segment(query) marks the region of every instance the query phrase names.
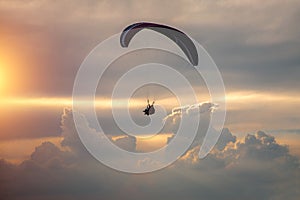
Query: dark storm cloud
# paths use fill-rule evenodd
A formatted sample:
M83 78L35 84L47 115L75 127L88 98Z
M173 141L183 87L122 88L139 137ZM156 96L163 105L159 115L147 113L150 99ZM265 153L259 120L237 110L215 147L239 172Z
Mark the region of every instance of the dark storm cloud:
M93 199L153 199L157 198L176 199L282 199L297 199L299 186L299 160L290 154L287 146L278 144L274 137L260 131L253 135L248 135L241 141L236 141L235 137L228 130L224 130L220 140L220 148L216 148L203 160L198 159L199 145L192 149L172 166L154 173L135 175L120 173L103 166L94 160L77 140L77 134L73 132L74 126L71 112L66 111L63 117L64 143L70 150L62 150L49 142L45 142L38 146L29 158L18 165L10 164L4 160L0 160L0 187L1 197L9 199L80 199L84 198Z

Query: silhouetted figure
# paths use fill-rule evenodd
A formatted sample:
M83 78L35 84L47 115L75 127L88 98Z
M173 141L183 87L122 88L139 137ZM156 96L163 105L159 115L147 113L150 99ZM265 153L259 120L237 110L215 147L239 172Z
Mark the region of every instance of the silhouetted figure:
M148 104L145 110L143 111L145 115L149 116L150 115L154 114L155 113L154 104L155 103L154 100L151 106L148 99L147 101Z

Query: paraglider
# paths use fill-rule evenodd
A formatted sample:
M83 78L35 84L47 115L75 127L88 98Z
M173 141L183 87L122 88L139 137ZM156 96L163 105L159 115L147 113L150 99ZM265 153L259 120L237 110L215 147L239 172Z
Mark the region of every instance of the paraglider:
M140 22L129 25L122 32L120 38L120 43L122 47L128 47L130 42L135 35L140 31L144 29L149 29L157 32L162 34L166 36L170 39L177 44L187 57L189 61L193 66L197 66L198 64L198 55L196 47L193 42L186 34L179 30L175 28L165 25L147 22ZM145 115L149 116L155 113L154 102L154 100L151 106L149 103L149 100L147 100L148 104L145 110L143 111Z
M148 104L146 108L143 112L145 113L143 114L148 116L151 115L155 113L154 103L155 103L153 100L152 105L150 105L149 100L148 98L147 101Z

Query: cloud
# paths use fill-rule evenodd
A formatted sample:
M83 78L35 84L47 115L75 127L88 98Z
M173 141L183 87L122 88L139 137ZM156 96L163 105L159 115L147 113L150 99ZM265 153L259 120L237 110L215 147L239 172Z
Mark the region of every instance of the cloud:
M228 143L232 142L230 143L235 143L236 141L236 136L232 135L232 133L228 130L230 129L224 128L222 131L222 132L215 147L219 150L223 150L228 144Z
M173 108L171 114L170 114L164 118L165 121L170 120L167 118L175 118L173 117L184 115L182 114L191 115L201 113L207 113L211 112L218 107L216 106L218 105L208 102L203 102L205 103L200 103L192 105L184 105L186 106L177 107Z
M183 115L193 117L193 115L198 115L199 113L202 120L207 119L210 115L211 112L213 112L213 110L217 108L217 105L209 102L203 102L205 103L200 103L192 105L187 105L173 108L171 113L164 118L165 126L165 132L171 132L176 133L176 129L177 130L180 123L180 120ZM205 123L206 125L209 123Z
M77 133L76 126L75 128L73 116L71 109L65 108L61 119L61 126L63 139L61 143L62 146L68 147L72 150L71 151L76 153L77 154L83 154L87 153L85 148L81 142L79 137ZM95 130L89 128L88 131L91 132L95 132Z
M43 142L40 146L36 147L34 152L31 155L31 160L35 161L42 164L52 160L52 159L59 158L60 160L62 151L52 143L50 142Z
M168 138L168 143L174 138L181 124L181 120L183 116L186 117L187 125L186 125L184 130L187 132L193 132L194 123L197 118L195 117L199 117L199 119L198 126L196 130L197 132L193 142L192 143L190 147L191 148L201 145L206 134L211 134L218 135L218 133L213 127L211 131L211 132L208 133L208 128L210 123L211 117L211 113L215 111L218 107L219 106L215 104L210 102L202 102L204 103L200 103L192 105L188 105L172 109L172 112L168 116L164 118L165 124L163 131L168 133L170 132L174 134Z
M220 1L180 1L175 4L169 1L155 1L146 4L138 1L131 1L125 5L120 0L108 3L106 1L85 3L81 1L70 2L66 1L53 3L32 1L26 5L21 5L17 2L0 2L0 19L4 29L0 33L9 46L17 41L22 45L14 47L22 52L33 52L29 55L36 61L32 63L25 62L27 71L34 73L36 67L40 70L28 88L36 93L48 95L52 94L65 96L70 94L77 69L84 58L93 47L111 35L119 32L127 25L136 21L152 21L169 24L177 27L188 33L207 48L216 62L221 66L224 79L227 86L240 89L250 88L259 90L272 88L279 91L285 88L298 92L294 86L298 83L299 65L299 29L295 25L299 20L298 12L300 5L298 1L292 0L287 1L284 5L280 2L273 0L267 2L253 1L239 2L232 0L224 0ZM32 91L20 91L24 94L33 93ZM58 88L53 82L60 83ZM18 70L23 71L24 65Z
M56 137L60 136L60 127L59 129L60 120L61 108L55 108L50 110L46 109L42 111L40 109L36 109L32 107L26 107L26 108L18 106L9 106L4 103L0 106L2 115L1 113L0 120L1 121L0 128L2 134L0 134L0 140L28 139L40 138L45 137Z
M63 139L61 143L62 146L70 148L72 152L76 153L78 155L84 155L88 154L86 149L83 145L80 139L75 126L74 123L73 114L71 109L65 108L62 116L61 125ZM135 151L136 149L136 138L132 136L126 135L117 136L105 134L107 135L105 136L109 138L111 142L123 149L129 151ZM78 128L82 130L84 132L88 133L90 137L92 137L96 136L98 141L98 137L99 133L95 129L91 128L88 122L85 118L82 118L82 120L79 125L78 123Z
M280 199L284 198L291 199L296 199L299 192L298 186L299 170L299 159L290 154L287 146L278 144L273 136L271 136L259 130L255 135L248 134L242 141L237 141L226 146L223 150L216 148L203 160L198 160L198 155L199 147L196 147L188 152L185 156L180 159L176 166L182 170L187 167L196 170L203 171L203 173L213 173L218 176L221 183L216 192L224 195L222 199L228 199L232 198L245 199L261 198L266 199ZM231 132L230 134L226 134L228 138L232 138ZM215 178L213 175L211 178Z
M116 145L123 149L127 151L134 152L136 151L136 138L132 136L128 136L130 135L122 137L115 139L117 140L113 140Z
M234 152L234 154L239 154L240 158L240 159L244 159L251 160L251 159L267 161L270 160L275 160L278 158L288 159L290 158L289 151L287 146L278 144L273 136L268 135L262 131L258 131L255 135L251 135L249 134L245 137L243 142L239 142L236 144L236 148Z
M137 175L133 175L121 173L104 166L96 161L84 150L79 149L84 147L79 144L78 138L74 128L72 113L66 109L62 116L62 130L64 139L62 144L70 150L63 150L49 142L45 142L38 146L28 159L18 165L10 164L4 160L0 160L0 196L6 199L79 199L85 198L92 199L120 199L152 199L164 197L169 199L289 199L297 199L299 190L299 159L291 155L287 146L278 144L275 138L261 131L253 135L249 134L239 142L228 129L224 129L216 148L204 159L198 160L199 145L191 149L179 160L172 165L162 170L152 173ZM129 139L129 143L135 140Z

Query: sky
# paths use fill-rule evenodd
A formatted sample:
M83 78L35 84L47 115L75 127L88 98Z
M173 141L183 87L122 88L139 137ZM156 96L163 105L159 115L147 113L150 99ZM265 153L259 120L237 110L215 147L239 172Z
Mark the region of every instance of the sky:
M300 29L297 25L300 18L300 2L295 0L281 1L271 0L267 2L226 0L210 1L206 0L168 1L79 1L0 1L0 195L7 199L109 199L152 199L156 198L173 199L295 199L299 196L300 118L300 94L299 90L300 82ZM97 162L85 149L79 140L73 123L72 106L72 90L77 71L85 58L94 47L107 38L122 31L127 25L140 21L147 21L170 25L184 31L203 46L213 59L218 67L223 78L226 91L226 121L219 141L211 153L203 160L197 159L200 144L196 143L177 161L167 168L149 174L133 175L115 171ZM97 105L99 109L98 116L107 126L111 139L122 148L133 151L149 151L165 145L172 136L171 131L150 140L128 137L119 137L108 114L109 104L105 98L99 98ZM168 110L179 105L174 100L170 107L172 93L161 88L152 88L161 98L155 97L158 104L168 106ZM112 80L118 78L118 65L129 65L134 61L130 58L115 64L116 68L107 73L107 79ZM135 110L143 109L145 92L140 90L136 94ZM207 102L207 89L198 87L199 102ZM113 86L109 84L103 87L104 91ZM161 59L153 52L154 58Z

